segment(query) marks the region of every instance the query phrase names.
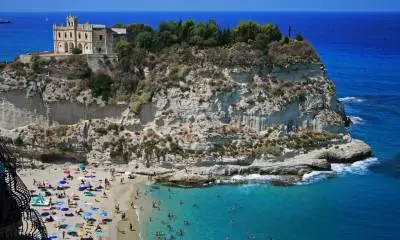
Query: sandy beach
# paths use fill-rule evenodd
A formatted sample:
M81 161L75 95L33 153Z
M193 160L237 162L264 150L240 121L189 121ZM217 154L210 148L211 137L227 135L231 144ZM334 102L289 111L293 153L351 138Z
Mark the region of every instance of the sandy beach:
M45 222L49 237L56 239L76 239L93 237L91 238L101 240L128 239L132 240L140 238L140 225L138 219L138 214L144 212L143 203L145 203L144 196L140 191L140 186L146 183L147 176L135 175L135 179L129 179L128 174L117 170L112 174L112 167L96 167L86 166L85 171L79 170L79 165L64 164L66 165L50 165L45 170L33 169L23 169L18 172L20 176L34 197L33 198L44 200L44 204L51 200L51 205L41 206L32 206L37 209ZM88 189L82 190L83 186L87 186L91 186L90 190ZM118 166L121 169L129 169ZM110 183L106 185L105 181Z

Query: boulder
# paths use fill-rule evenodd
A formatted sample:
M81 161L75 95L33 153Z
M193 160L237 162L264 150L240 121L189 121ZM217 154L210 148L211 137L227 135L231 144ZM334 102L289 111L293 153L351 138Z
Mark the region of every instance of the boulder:
M327 158L330 163L353 163L357 161L363 160L372 156L372 151L370 147L364 142L360 140L353 140L351 142L329 148L327 152Z

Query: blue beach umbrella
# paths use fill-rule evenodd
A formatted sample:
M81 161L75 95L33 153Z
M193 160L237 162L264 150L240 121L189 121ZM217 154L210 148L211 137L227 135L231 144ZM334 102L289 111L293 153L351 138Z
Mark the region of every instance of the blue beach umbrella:
M85 212L81 215L84 217L91 217L93 214L90 212Z
M70 209L65 207L60 209L62 210L60 211L68 211Z
M59 183L59 184L63 185L68 183L64 180L60 180Z
M105 211L104 211L99 215L104 218L107 217L108 217L108 213Z
M70 230L66 233L69 235L73 236L77 236L78 235L76 231Z
M99 236L104 236L104 233L102 232L96 232L96 235Z
M48 236L48 240L56 239L59 237L55 234L51 234Z

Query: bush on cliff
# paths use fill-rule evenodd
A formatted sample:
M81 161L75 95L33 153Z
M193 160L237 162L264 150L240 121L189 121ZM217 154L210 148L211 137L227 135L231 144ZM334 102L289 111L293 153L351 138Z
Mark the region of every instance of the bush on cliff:
M89 86L94 96L97 97L101 96L104 101L108 101L108 100L111 96L111 90L112 80L110 76L106 74L102 73L97 73L90 79Z
M268 44L273 41L281 41L282 35L277 25L269 24L261 25L251 21L242 21L233 29L221 29L216 22L212 20L205 22L195 22L190 19L185 21L165 21L160 23L158 29L154 30L149 26L141 24L133 24L127 26L128 44L132 46L152 51L159 51L174 44L180 44L184 43L201 47L209 47L230 45L241 42L255 44L256 48L266 49ZM122 54L119 50L119 53L126 56L126 54ZM122 46L126 49L126 45Z
M297 33L296 40L299 41L303 41L304 39L304 37L302 35L298 34Z
M82 50L79 48L73 48L72 50L72 54L82 54Z

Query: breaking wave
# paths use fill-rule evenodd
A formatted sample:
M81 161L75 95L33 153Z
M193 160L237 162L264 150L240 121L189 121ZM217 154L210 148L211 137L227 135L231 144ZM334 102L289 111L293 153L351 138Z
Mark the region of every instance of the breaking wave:
M372 157L374 158L369 158L363 161L359 161L355 162L352 164L332 164L332 170L340 175L351 174L364 175L368 173L369 171L369 167L373 165L378 164L379 162L378 158Z
M356 125L357 124L361 124L365 123L365 120L360 117L356 116L350 116L350 118L352 122L352 123Z
M244 181L254 183L265 183L270 181L273 180L279 179L279 176L267 175L254 174L250 174L245 176L239 175L232 176L228 181L235 182L239 182Z
M379 163L379 160L376 158L369 158L367 159L362 161L358 161L351 164L333 164L331 165L332 171L314 171L308 174L303 175L302 181L299 185L313 183L340 175L355 174L360 175L364 175L368 173L369 171L369 167L371 166Z
M347 97L339 98L339 102L340 101L343 103L360 103L365 101L364 99L356 97L349 96Z

